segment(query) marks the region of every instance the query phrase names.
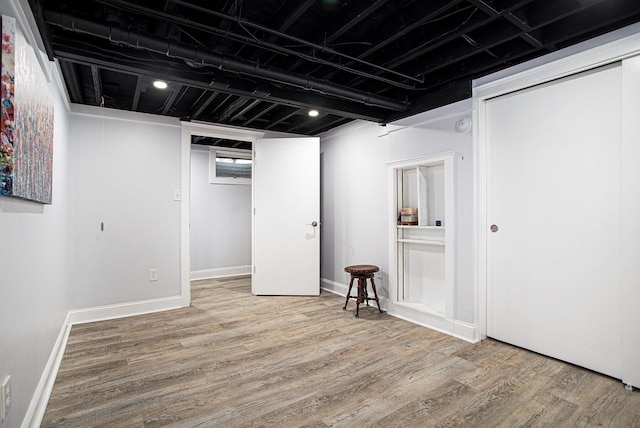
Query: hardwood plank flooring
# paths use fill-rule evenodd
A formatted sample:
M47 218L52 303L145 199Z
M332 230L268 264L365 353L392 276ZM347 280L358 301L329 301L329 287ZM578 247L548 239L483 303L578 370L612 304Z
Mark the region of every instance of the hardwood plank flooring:
M577 426L640 427L640 391L626 392L621 381L490 339L474 345L365 307L359 319L354 318L355 303L343 312L344 299L326 292L319 297L251 296L249 278L196 281L192 286L192 307L173 311L73 326L41 427L353 427L468 427L546 427Z

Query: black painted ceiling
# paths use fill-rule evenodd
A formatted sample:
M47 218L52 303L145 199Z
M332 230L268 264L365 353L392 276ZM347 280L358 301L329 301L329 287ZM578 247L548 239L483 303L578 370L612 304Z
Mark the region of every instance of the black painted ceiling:
M384 123L470 97L470 80L639 21L640 0L301 0L29 0L50 58L58 58L72 102L183 118L252 128L314 135L357 118ZM167 90L154 89L152 80L161 78L169 83ZM308 117L309 108L319 109L319 117Z

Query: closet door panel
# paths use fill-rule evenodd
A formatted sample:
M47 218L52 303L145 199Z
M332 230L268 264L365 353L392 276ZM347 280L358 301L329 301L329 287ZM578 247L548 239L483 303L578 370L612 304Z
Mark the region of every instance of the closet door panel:
M586 367L616 377L621 375L620 268L620 157L621 77L620 66L611 66L487 101L488 151L488 224L496 224L497 231L488 233L487 333L491 337Z

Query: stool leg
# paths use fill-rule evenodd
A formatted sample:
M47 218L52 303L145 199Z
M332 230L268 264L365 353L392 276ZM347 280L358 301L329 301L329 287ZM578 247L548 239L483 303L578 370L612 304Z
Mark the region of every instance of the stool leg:
M373 277L370 278L372 288L374 293L375 299L380 313L384 313L383 312L380 307L379 300L377 293L376 288Z
M364 279L364 283L363 287L364 291L364 301L365 301L367 306L369 306L369 302L368 291L366 281L366 276Z
M361 275L358 279L358 297L356 303L357 303L356 314L356 318L359 318L359 306L364 300L365 302L366 284L366 280L367 279L362 276Z
M345 304L343 308L343 310L346 310L350 297L354 279L353 274L350 279L350 281L347 296L346 294L346 299Z

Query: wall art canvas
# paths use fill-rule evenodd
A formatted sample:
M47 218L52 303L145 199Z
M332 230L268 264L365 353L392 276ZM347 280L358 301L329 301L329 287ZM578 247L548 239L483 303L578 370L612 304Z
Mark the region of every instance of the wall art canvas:
M0 121L0 195L7 195L49 204L52 199L53 150L53 101L33 50L28 44L20 32L16 30L15 18L2 16L1 98Z
M15 58L15 21L3 16L1 25L2 35L1 68L0 76L1 80L0 132L0 195L13 195L14 162L14 94Z

